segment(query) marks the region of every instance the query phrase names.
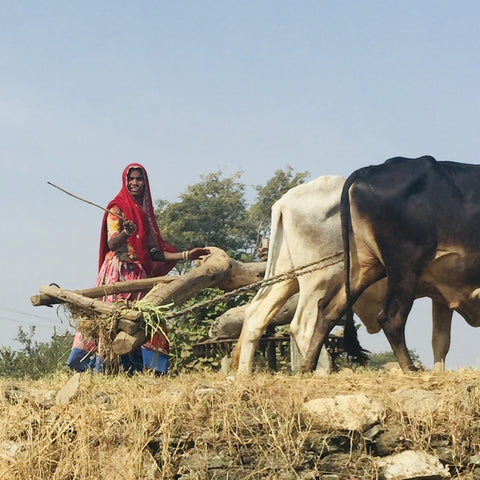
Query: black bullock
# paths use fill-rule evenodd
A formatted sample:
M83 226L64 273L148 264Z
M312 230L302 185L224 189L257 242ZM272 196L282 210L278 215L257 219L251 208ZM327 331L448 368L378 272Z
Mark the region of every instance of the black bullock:
M415 370L405 343L405 324L415 297L427 296L449 308L457 310L471 326L480 326L480 175L480 166L451 162L437 162L433 157L425 156L415 159L396 157L380 165L366 167L356 171L346 180L342 194L341 209L346 274L345 291L339 292L327 306L320 305L315 338L307 355L304 369L308 369L318 354L319 345L335 317L347 311L347 326L353 326L352 305L364 290L381 278L387 277L387 292L378 319L403 371ZM444 329L451 331L449 322Z

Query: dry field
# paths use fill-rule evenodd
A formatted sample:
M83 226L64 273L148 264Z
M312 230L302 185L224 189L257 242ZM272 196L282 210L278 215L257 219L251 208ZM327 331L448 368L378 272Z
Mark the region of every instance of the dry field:
M275 375L260 372L250 378L226 377L220 373L187 374L176 377L82 375L73 396L64 403L56 403L55 396L73 375L67 371L39 381L1 381L0 478L5 480L126 479L284 479L378 479L378 472L373 459L378 453L379 443L358 432L336 430L328 418L319 419L305 412L303 405L305 401L320 397L362 393L381 403L383 409L377 430L397 434L392 450L418 449L448 458L452 478L477 479L471 459L480 452L480 370L455 371L438 374L424 372L407 376L396 373L343 370L328 377ZM431 412L408 416L400 409L393 393L418 388L437 394L440 401Z

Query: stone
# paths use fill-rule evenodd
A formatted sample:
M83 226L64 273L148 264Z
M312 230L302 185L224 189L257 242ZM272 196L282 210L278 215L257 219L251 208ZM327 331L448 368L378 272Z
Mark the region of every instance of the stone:
M393 454L397 449L404 449L406 442L405 436L404 429L401 425L390 425L382 427L384 431L379 434L375 439L375 448L377 455L381 456L385 456Z
M55 402L57 405L66 404L78 393L80 378L80 373L77 372L72 376L62 388L58 391L56 395Z
M361 432L369 428L379 421L382 408L379 403L362 394L355 395L338 395L333 398L319 398L304 403L304 409L311 414L315 415L319 421L335 428L346 430L353 430Z
M409 389L398 390L392 394L392 398L399 403L400 407L405 414L412 418L430 418L429 415L438 410L439 398L436 393L420 388L407 388Z
M381 476L384 480L407 480L423 478L430 480L439 480L446 479L451 477L448 468L442 465L438 458L424 451L418 451L408 450L397 454L377 459L377 464L379 468Z

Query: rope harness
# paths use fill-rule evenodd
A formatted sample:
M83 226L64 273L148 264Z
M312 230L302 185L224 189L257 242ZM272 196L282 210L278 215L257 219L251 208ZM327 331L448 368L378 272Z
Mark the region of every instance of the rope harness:
M203 308L240 295L269 286L291 279L297 278L303 275L332 266L343 261L343 252L337 252L333 254L316 261L292 269L286 272L244 286L232 291L195 304L180 311L167 313L165 319L174 319Z

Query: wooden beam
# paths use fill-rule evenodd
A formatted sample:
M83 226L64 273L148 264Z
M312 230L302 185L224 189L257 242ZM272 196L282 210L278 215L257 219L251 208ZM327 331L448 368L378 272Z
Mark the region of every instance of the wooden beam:
M245 263L230 259L231 268L228 275L218 284L218 288L219 288L225 291L231 291L244 286L261 281L264 277L266 269L266 262L249 262Z
M163 276L161 277L155 277L146 279L134 280L119 282L86 289L71 291L74 293L90 298L94 298L98 299L113 294L124 293L147 292L152 289L155 285L162 284L167 284L173 281L176 277L172 276ZM45 294L31 296L31 301L33 306L46 306L61 303L64 301L59 298L52 297L46 294Z
M209 247L211 252L197 267L189 271L185 275L174 277L176 279L167 285L157 285L150 290L142 300L153 305L162 305L172 303L180 305L204 289L218 286L229 274L232 268L232 259L228 256L226 252L216 247Z
M105 302L88 298L71 291L65 290L52 286L40 286L40 292L44 294L74 305L81 308L91 310L103 314L111 315L116 309L115 304ZM122 314L122 318L134 321L138 321L142 317L142 313L138 311L126 309Z
M131 335L121 330L116 336L112 343L112 349L115 354L121 355L129 353L142 345L147 339L147 338L143 330L139 330Z
M158 285L167 285L177 280L179 276L163 276L144 279L119 282L101 286L78 290L73 290L74 293L90 298L100 299L112 294L144 292L148 292ZM259 262L243 263L230 258L229 261L230 266L229 270L215 286L226 291L230 291L258 281L262 280L265 273L266 262ZM40 293L31 297L31 302L33 306L49 306L65 302L64 300ZM202 260L199 265L203 264L206 260Z

